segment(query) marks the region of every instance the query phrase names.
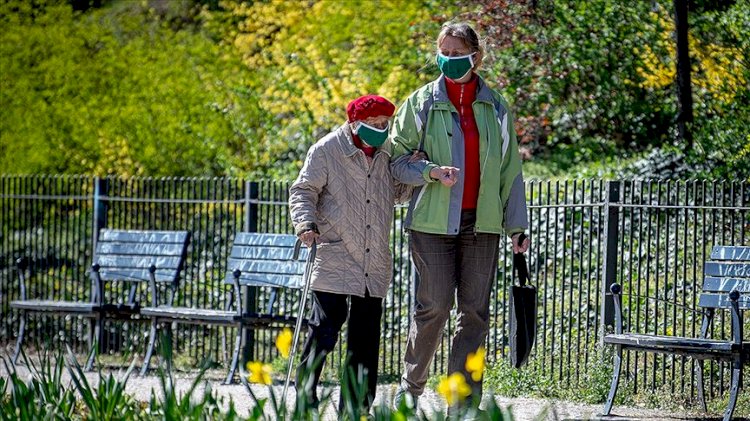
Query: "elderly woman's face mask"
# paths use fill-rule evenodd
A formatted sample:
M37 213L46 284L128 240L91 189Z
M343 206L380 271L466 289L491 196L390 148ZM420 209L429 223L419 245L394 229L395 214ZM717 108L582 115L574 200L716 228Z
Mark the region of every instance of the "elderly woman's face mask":
M384 143L387 138L389 125L386 123L383 128L378 128L359 121L355 127L355 132L363 142L372 147L380 147Z

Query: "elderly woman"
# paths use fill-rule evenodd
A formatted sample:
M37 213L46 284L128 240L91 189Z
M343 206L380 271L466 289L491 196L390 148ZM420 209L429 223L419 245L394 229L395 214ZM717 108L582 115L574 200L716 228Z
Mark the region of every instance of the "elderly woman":
M416 189L410 203L405 225L409 231L411 256L418 275L415 311L407 340L402 379L395 400L399 402L408 392L415 401L423 393L430 363L455 299L458 311L448 368L448 373L463 372L477 403L481 395L481 380L474 381L465 368L466 357L483 345L489 328L489 300L491 288L495 281L500 237L504 233L512 238L513 252L526 252L530 241L519 242L519 236L528 226L522 172L512 114L505 99L490 87L476 72L482 62L483 52L477 33L467 24L445 24L437 39L436 62L443 75L412 93L397 112L391 132L393 176L399 181L422 187ZM427 159L413 160L413 150L423 150Z
M370 407L376 395L382 302L392 278L392 260L388 242L395 199L407 189L393 182L390 169L391 145L386 141L389 125L395 106L383 97L369 94L351 101L347 107L348 121L321 139L309 149L304 165L290 189L289 204L296 234L307 246L317 241L317 252L312 273L313 309L296 383L301 386L303 372L314 366L315 370L305 387L307 397L313 404L317 403L316 389L323 365L314 363L317 358L323 359L334 348L340 330L348 315L347 347L349 355L348 364L360 380L367 376L367 396L363 406Z

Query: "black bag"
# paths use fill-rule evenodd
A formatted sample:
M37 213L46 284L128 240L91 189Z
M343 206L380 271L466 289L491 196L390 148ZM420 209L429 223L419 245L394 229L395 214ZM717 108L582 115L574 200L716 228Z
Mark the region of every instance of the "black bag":
M535 340L536 332L537 304L537 295L535 287L527 283L529 279L528 270L525 257L521 252L513 257L514 275L519 280L520 286L512 284L510 294L510 335L509 339L510 345L510 359L512 367L519 368L525 364L529 356ZM522 234L519 243L523 242L526 235Z

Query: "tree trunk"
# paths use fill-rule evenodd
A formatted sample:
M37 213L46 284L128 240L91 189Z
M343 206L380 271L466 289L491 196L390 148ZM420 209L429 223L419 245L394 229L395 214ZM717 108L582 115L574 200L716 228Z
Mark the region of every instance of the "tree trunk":
M689 54L688 35L688 0L673 0L675 12L677 64L676 75L677 73L677 89L679 109L676 120L678 131L678 138L688 149L692 149L693 143L692 137L688 123L692 123L693 119L693 109L691 87L691 67Z

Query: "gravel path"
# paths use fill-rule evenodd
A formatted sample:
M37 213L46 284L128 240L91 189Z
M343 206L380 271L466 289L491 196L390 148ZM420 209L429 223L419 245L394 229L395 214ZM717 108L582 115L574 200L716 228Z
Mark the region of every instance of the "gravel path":
M614 416L606 417L597 416L603 406L528 398L507 398L495 395L496 402L502 407L510 407L515 420L521 421L530 420L608 419L613 420L690 420L706 419L694 416L634 407L614 407ZM221 385L224 373L219 370L213 370L206 373L206 379L213 390L227 401L231 397L239 414L246 416L254 405L247 390L241 384ZM154 373L142 378L134 373L127 383L127 392L139 400L147 402L150 398L152 389L160 393L159 379ZM444 400L429 389L420 399L420 408L427 414L445 410ZM378 386L378 395L376 399L376 405L391 401L396 388L396 384L383 384ZM177 372L175 376L178 393L183 393L194 379L195 373ZM269 387L261 385L251 385L257 398L269 397ZM325 408L324 420L338 420L332 403ZM25 378L30 377L30 371L23 366L17 366L18 373ZM98 373L87 373L88 380L94 385L98 383ZM283 385L273 385L275 396L282 394ZM0 364L0 376L7 378L8 374L3 364ZM338 402L338 388L334 387L332 402ZM287 392L290 407L293 401L293 390ZM119 378L124 374L124 370L111 370ZM65 382L69 382L69 376L65 373ZM546 417L540 417L544 412L548 412ZM197 393L202 393L202 385ZM105 375L111 371L104 371Z

